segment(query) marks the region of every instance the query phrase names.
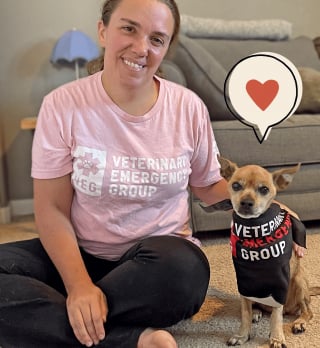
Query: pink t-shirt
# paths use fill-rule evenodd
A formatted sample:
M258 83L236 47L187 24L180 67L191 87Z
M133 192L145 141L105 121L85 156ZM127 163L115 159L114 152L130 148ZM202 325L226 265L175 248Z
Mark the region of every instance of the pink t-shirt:
M44 98L39 115L33 143L32 158L32 178L47 179L60 177L70 173L74 192L71 215L73 224L80 246L93 255L110 260L117 260L136 242L148 236L171 235L184 237L193 240L189 222L188 195L188 184L199 187L203 187L221 180L217 158L218 151L211 128L207 109L202 101L191 91L181 86L159 78L160 88L157 102L149 112L142 116L132 116L121 110L108 96L103 88L100 73L69 83L54 90Z

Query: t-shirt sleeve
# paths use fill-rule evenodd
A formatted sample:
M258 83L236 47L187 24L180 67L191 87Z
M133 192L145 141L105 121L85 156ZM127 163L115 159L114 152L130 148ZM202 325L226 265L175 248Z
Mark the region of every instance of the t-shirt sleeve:
M37 120L37 124L34 136L32 150L32 162L31 175L33 178L44 179L50 179L64 176L72 171L71 144L70 134L67 123L62 117L58 102L57 107L53 99L52 94L45 97L41 106Z
M305 226L301 221L294 217L295 216L290 215L292 224L292 228L293 238L294 242L303 247L306 248L306 230Z
M195 149L193 157L191 161L191 166L192 172L189 181L190 185L197 187L205 187L221 180L222 178L220 174L220 165L218 159L219 150L215 140L207 109L204 105L202 111L202 117L197 116L199 123L197 129Z

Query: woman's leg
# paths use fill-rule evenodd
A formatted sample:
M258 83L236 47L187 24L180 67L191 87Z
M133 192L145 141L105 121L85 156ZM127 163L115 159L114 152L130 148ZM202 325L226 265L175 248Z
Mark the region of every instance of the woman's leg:
M4 244L0 244L0 347L7 348L25 348L46 347L50 348L65 347L82 347L75 338L69 323L66 310L64 288L61 280L54 266L47 255L38 239Z
M202 251L194 244L181 238L175 237L164 236L148 238L139 242L124 255L120 261L120 265L96 283L106 293L109 310L107 321L106 337L103 347L136 348L138 338L147 327L164 328L190 317L198 311L205 298L209 281L210 274L208 261Z
M127 252L117 264L97 259L83 252L84 259L90 274L107 296L109 311L106 329L106 338L97 347L137 348L138 339L147 327L164 328L191 316L198 311L205 297L209 280L209 267L206 257L199 248L188 241L177 237L152 237L139 242ZM68 347L81 347L74 336L67 317L64 288L58 273L38 240L33 240L0 245L0 345L4 348L31 348L44 346L49 348Z

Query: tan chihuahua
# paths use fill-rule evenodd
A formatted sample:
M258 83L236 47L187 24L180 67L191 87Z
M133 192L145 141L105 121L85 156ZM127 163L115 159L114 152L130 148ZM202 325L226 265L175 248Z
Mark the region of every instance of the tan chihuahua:
M293 242L305 248L306 232L303 224L289 213L274 202L277 191L285 189L292 180L293 176L299 170L300 165L275 171L271 173L257 165L249 165L238 168L236 164L220 156L221 172L222 176L228 181L228 187L234 212L231 233L231 246L238 287L241 297L241 325L238 333L232 336L226 343L230 346L240 345L249 340L252 321L259 321L263 313L259 310L253 311L252 306L255 302L264 309L271 310L269 346L273 348L285 348L286 344L283 329L283 313L298 314L299 316L292 324L292 333L301 333L305 331L307 323L313 316L310 307L310 291L307 278L298 256L292 252ZM313 288L314 294L319 294L319 288ZM214 211L207 207L202 207L207 211Z

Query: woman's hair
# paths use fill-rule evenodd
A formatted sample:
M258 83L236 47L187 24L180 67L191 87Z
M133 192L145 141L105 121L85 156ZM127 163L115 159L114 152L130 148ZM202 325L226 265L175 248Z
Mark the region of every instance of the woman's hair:
M170 47L174 46L178 40L178 36L180 28L180 15L178 7L175 0L156 0L168 6L172 14L174 21L174 28L170 44ZM101 15L101 19L104 25L107 26L114 11L122 0L105 0L105 1L102 7ZM90 75L98 71L103 70L104 58L102 54L101 56L94 60L88 62L87 66L87 70Z

